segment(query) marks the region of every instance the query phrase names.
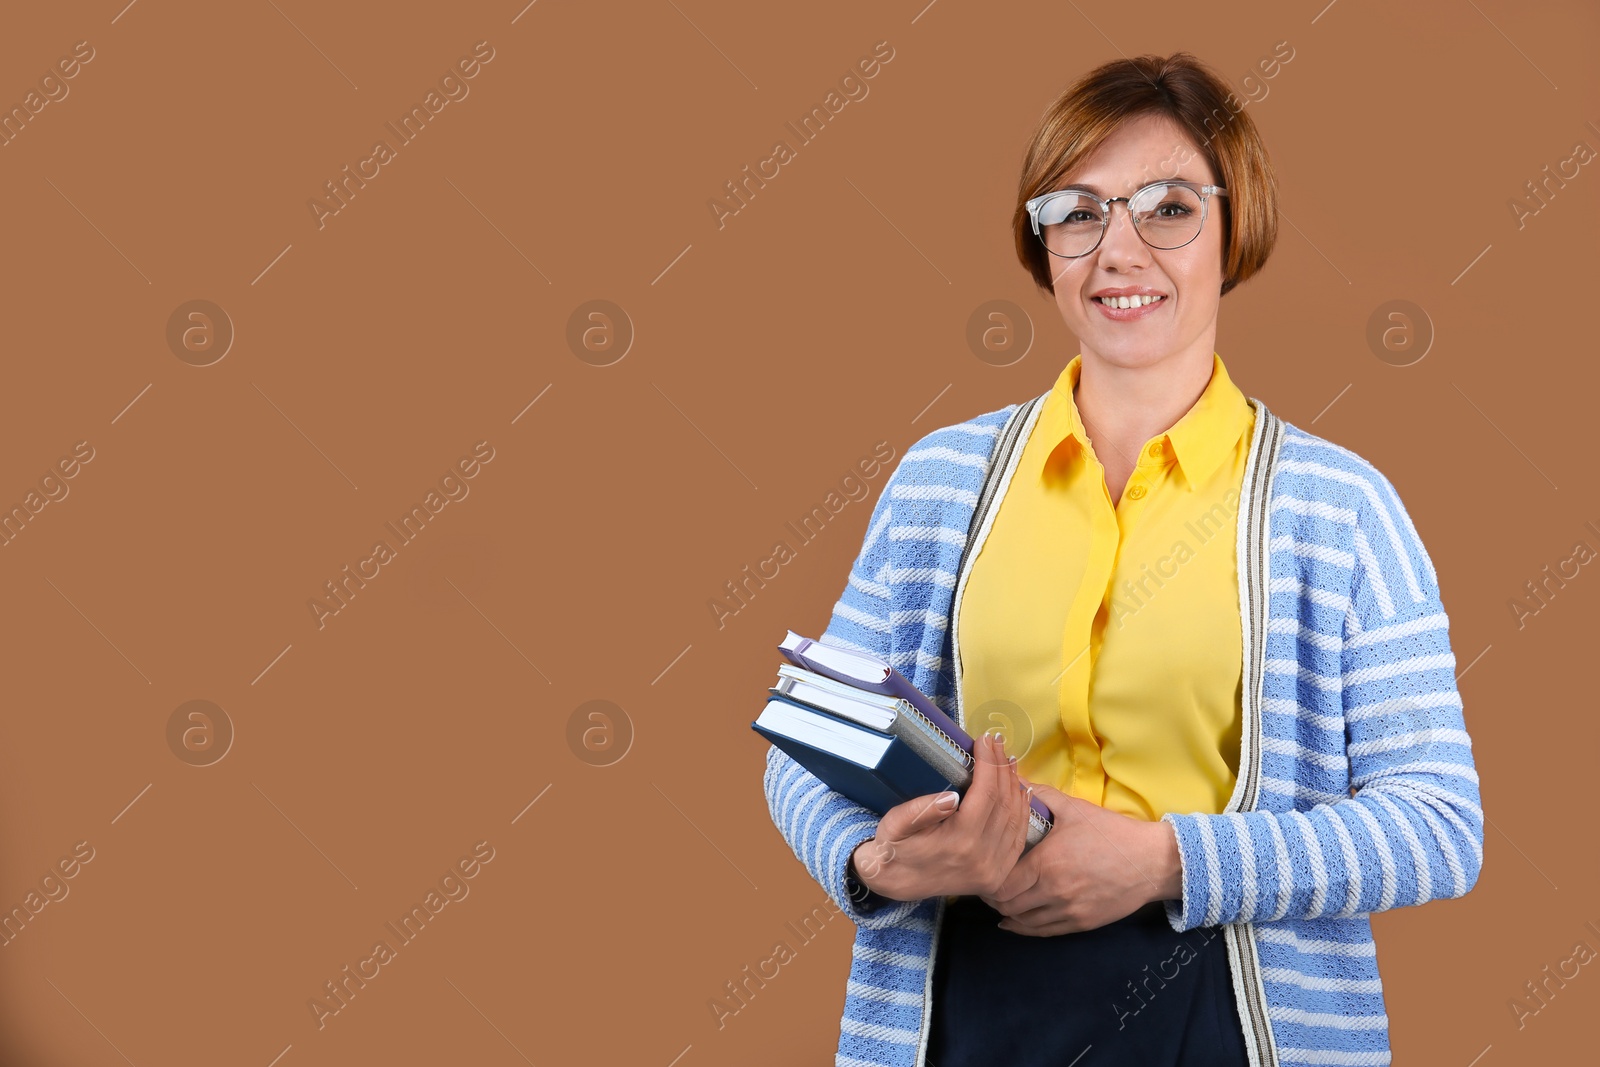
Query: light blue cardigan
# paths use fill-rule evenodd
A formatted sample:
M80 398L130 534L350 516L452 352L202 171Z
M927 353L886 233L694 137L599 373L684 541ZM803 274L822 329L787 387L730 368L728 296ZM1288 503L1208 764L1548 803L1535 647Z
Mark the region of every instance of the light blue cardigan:
M1478 781L1454 676L1455 663L1433 564L1390 481L1357 454L1285 423L1252 397L1256 418L1238 513L1237 557L1243 638L1242 737L1237 785L1223 814L1164 814L1177 833L1183 869L1183 900L1164 902L1174 931L1220 925L1251 1065L1388 1065L1388 1024L1368 914L1467 893L1479 878L1484 836ZM904 455L875 504L866 536L824 636L884 657L962 724L955 605L1040 407L1042 396L930 432ZM810 873L857 926L835 1064L923 1067L928 1040L933 966L944 896L858 908L844 892L846 863L857 844L873 837L878 818L771 747L762 784L774 822Z

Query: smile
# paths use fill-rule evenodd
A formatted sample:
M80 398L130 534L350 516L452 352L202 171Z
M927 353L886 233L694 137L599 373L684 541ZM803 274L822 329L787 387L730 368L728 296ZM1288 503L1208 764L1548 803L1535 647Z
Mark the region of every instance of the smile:
M1092 298L1092 302L1100 309L1105 316L1115 321L1130 321L1143 318L1153 314L1167 301L1165 296L1136 295L1129 297L1100 297Z

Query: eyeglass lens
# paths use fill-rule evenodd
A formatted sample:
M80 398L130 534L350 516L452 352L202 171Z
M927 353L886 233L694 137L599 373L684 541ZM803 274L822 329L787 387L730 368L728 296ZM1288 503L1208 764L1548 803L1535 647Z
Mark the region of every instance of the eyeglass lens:
M1160 249L1171 249L1183 246L1198 236L1202 225L1204 205L1199 195L1188 187L1173 185L1153 185L1140 190L1128 204L1137 232L1150 246ZM1067 192L1052 198L1039 208L1040 236L1049 251L1059 256L1070 257L1086 254L1096 246L1105 227L1102 205L1086 194Z

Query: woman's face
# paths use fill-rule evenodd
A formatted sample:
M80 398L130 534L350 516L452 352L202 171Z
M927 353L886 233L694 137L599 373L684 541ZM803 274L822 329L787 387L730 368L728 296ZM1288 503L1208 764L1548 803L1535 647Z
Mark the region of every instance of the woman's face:
M1222 274L1223 210L1220 197L1213 193L1206 206L1206 218L1199 236L1180 249L1152 249L1137 235L1124 203L1114 204L1101 244L1088 254L1073 259L1047 256L1054 278L1054 296L1065 321L1078 339L1085 361L1096 359L1127 368L1147 366L1184 354L1209 360L1214 347ZM1145 115L1126 121L1056 187L1086 187L1100 197L1127 196L1150 182L1171 178L1217 185L1217 178L1195 143L1166 116ZM1129 289L1160 294L1162 299L1137 312L1123 311L1111 316L1095 297L1104 291Z

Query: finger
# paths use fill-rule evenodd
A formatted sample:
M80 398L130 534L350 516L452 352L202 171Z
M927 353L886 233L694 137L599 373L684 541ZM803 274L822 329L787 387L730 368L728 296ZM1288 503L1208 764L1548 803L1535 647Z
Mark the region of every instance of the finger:
M943 792L915 798L905 803L915 810L908 827L908 832L915 832L929 828L947 819L958 810L960 803L960 795L952 789Z
M1031 799L1035 791L1034 784L1019 779L1019 784L1023 786L1018 799L1019 820L1016 831L1017 835L1016 847L1020 850L1025 843L1030 826L1031 818Z
M1037 783L1034 795L1039 797L1056 821L1060 822L1078 815L1074 809L1074 798L1046 783Z
M876 836L886 840L900 840L940 823L956 811L959 805L959 797L952 790L946 792L915 797L894 806L884 813L879 822ZM942 802L940 798L949 796L950 800Z
M1028 909L1035 905L1025 900L1030 896L1040 877L1036 856L1030 852L1013 862L999 888L994 890L994 899L1004 905L990 904L997 912L1010 913Z
M1078 932L1083 928L1071 920L1061 920L1042 925L1028 925L1019 923L1017 919L1008 917L997 924L998 928L1027 936L1054 936Z
M1006 802L1006 820L994 840L996 852L1000 858L1015 865L1022 855L1028 827L1025 787L1020 784Z
M1031 785L1022 779L1019 766L1014 763L1012 778L1013 788L1008 798L1008 819L1005 825L1005 834L1002 839L1003 844L1013 861L1021 854L1022 846L1025 841L1028 825L1028 799L1031 794Z
M1029 912L1035 912L1050 902L1040 889L1037 873L1025 877L1022 869L1028 864L1019 864L1008 877L1007 884L997 895L1004 905L1003 913L1015 918L1025 918Z
M986 786L988 801L980 832L986 844L991 844L997 834L1003 833L1008 811L1009 798L1005 790L1016 788L1009 783L1013 773L1008 761L1003 758L1001 762L990 767ZM1001 754L1002 750L996 743L995 751Z
M987 826L990 811L997 798L996 784L1000 774L997 756L998 745L989 731L974 742L974 761L972 782L961 805L965 821L981 830Z
M1037 885L1011 903L1011 917L1026 925L1037 927L1048 925L1065 917L1066 901L1059 899L1047 899L1044 894L1036 892Z
M1014 761L1008 757L1002 766L997 769L994 802L985 824L985 836L1001 849L1008 847L1012 840L1014 824L1018 818L1017 800L1022 789Z
M1019 928L1036 930L1059 921L1066 916L1064 902L1060 900L1043 899L1037 891L1037 883L1005 903L1005 917Z

